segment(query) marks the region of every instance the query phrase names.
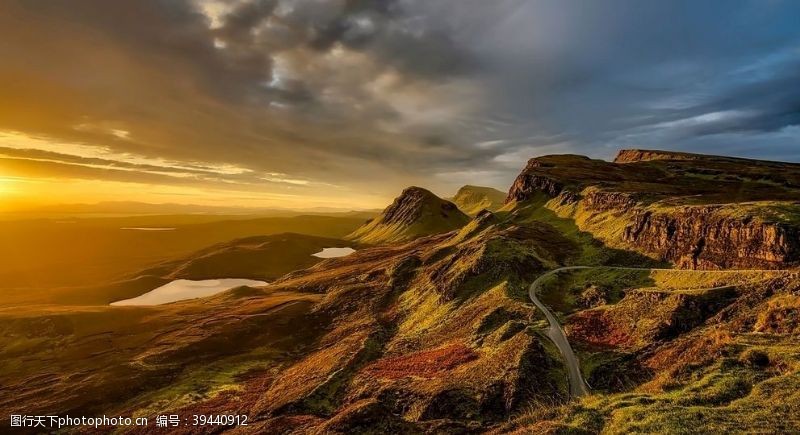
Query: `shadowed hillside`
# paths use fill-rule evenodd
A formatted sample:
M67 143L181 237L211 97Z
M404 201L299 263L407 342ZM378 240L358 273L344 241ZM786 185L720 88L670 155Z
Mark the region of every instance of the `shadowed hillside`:
M772 427L777 432L798 432L800 362L797 239L795 165L716 157L637 151L621 153L617 164L570 155L532 158L509 191L508 202L498 211L481 210L471 219L452 204L419 187L408 188L379 216L351 234L352 241L295 234L250 237L217 244L140 271L132 280L100 287L91 297L70 294L71 307L53 300L0 310L0 419L14 413L158 415L245 414L251 424L230 433L585 433L759 432ZM240 287L206 298L148 307L108 307L109 295L132 297L171 279L234 275L272 281L262 288ZM564 359L547 331L562 327L577 358L567 362L587 380L592 394L572 397ZM309 256L324 247L359 247L348 256L323 260ZM540 300L554 313L552 321L531 303L529 286L541 276Z
M422 236L455 230L464 225L470 219L451 202L441 199L429 191L418 187L409 187L403 191L399 197L377 217L369 221L346 238L364 243L373 244L390 243L407 241Z

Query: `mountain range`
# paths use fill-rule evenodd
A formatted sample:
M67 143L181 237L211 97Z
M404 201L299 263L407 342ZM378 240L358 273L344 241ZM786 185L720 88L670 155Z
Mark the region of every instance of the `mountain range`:
M52 307L43 312L0 312L0 391L13 393L0 395L0 419L13 413L100 414L246 414L250 419L249 431L267 433L645 433L800 432L800 279L800 164L648 150L622 150L613 163L570 154L531 158L501 201L496 190L466 185L450 202L420 187L408 187L384 210L341 240L278 235L220 244L161 265L145 274L163 279L199 277L227 273L270 279L268 287L234 289L211 297L148 308L87 306L68 311ZM345 257L308 261L309 252L327 246L355 246L357 251ZM581 396L571 387L570 364L576 364L589 392ZM578 362L566 360L561 345L552 340L551 330L562 331ZM531 303L538 296L545 310Z

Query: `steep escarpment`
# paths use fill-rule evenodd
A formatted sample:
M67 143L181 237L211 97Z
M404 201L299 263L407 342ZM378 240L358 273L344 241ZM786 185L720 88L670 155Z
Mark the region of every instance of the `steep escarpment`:
M422 236L451 231L460 228L469 221L469 217L465 214L453 203L440 198L429 191L419 187L409 187L384 210L381 215L369 221L346 238L369 244L391 243L407 241Z
M636 246L645 251L656 254L680 267L696 269L741 268L782 268L800 263L800 228L786 223L762 221L751 216L731 217L720 211L721 206L696 206L692 207L678 207L667 212L637 211L633 213L630 225L626 226L623 236L624 241Z
M612 163L572 155L546 156L530 160L509 191L507 202L518 208L539 201L562 218L573 219L579 228L612 247L637 251L656 259L671 262L680 267L700 269L737 268L780 268L800 263L800 167L795 164L647 150L626 150Z

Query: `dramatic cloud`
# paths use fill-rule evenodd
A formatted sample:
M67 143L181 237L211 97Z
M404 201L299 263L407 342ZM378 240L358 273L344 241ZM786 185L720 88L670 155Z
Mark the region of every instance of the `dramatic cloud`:
M649 147L800 161L800 26L796 25L800 4L789 1L690 1L620 0L601 2L550 0L219 0L197 1L11 0L0 5L0 81L0 166L11 176L65 177L229 189L294 196L296 200L326 195L350 206L355 196L376 206L408 184L426 184L444 195L465 182L505 187L528 157L545 153L573 152L608 158L620 147Z

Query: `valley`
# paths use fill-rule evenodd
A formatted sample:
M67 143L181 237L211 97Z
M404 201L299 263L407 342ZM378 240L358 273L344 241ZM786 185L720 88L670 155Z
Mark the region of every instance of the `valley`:
M0 315L0 420L18 412L90 415L106 413L153 417L159 413L196 414L238 413L250 416L248 428L217 428L215 432L332 433L651 433L800 431L800 317L800 224L800 165L658 151L625 150L612 163L569 154L531 158L500 204L495 189L464 186L450 202L421 187L408 187L378 216L303 216L182 224L161 217L144 223L113 219L115 246L135 246L103 274L87 275L91 285L47 287L45 278L19 288L2 290ZM112 302L135 298L171 282L233 279L252 280L212 295L150 306L108 306ZM138 246L124 237L176 237ZM177 228L169 231L120 231L124 228ZM151 254L178 239L173 251ZM69 237L85 239L87 233L76 232Z

